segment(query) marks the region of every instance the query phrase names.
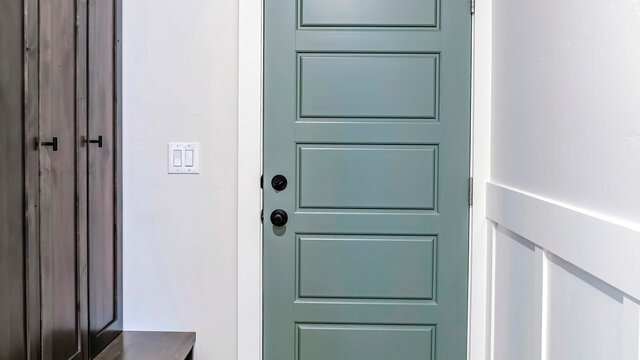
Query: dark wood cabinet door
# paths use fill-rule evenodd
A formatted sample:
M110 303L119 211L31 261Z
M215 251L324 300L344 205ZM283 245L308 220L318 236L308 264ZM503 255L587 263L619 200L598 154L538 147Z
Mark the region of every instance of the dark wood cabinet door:
M22 61L22 6L20 1L0 1L0 150L2 157L0 164L0 359L25 359L27 354L25 334L25 287L26 283L24 234L23 221L24 212L23 203L23 187L24 181L23 168L22 78L23 74Z
M40 174L40 243L42 359L49 360L85 359L88 354L87 320L82 308L86 308L86 238L82 205L84 200L82 194L86 180L86 172L79 161L82 124L78 115L78 100L82 98L78 91L78 83L83 83L77 76L77 65L82 63L77 56L76 15L81 13L76 6L76 0L48 0L39 2L40 21L39 26L39 104ZM57 146L45 146L42 142L51 142L57 137Z
M88 131L91 142L88 147L88 220L89 262L89 320L91 352L94 356L117 336L122 329L122 277L121 176L121 144L119 87L116 81L119 76L118 55L116 49L119 49L117 20L116 14L118 7L115 0L90 1L88 23L89 35L88 50Z

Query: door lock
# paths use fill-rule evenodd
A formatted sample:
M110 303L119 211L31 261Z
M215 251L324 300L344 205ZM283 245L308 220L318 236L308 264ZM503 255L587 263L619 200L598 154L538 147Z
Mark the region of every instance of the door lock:
M282 175L276 175L271 179L271 184L274 189L278 191L282 191L283 190L287 187L287 182L288 184L286 177Z
M272 224L278 227L284 226L287 222L288 221L288 217L287 212L281 209L277 209L272 212L270 218Z

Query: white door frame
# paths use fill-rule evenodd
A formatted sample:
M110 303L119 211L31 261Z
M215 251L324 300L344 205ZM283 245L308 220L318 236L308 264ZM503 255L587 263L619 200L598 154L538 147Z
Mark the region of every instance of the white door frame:
M262 106L263 0L239 0L239 63L238 138L238 339L238 360L262 360L262 240L260 216L262 201L259 180L262 173ZM468 360L487 360L490 349L490 295L488 229L488 221L486 217L486 183L490 180L491 130L491 0L477 1L472 27L472 143L471 174L474 178L474 204L471 210L470 225L468 349Z

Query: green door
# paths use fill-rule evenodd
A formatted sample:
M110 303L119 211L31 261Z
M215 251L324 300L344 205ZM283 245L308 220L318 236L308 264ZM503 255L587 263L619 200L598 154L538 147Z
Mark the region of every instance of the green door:
M264 311L264 360L466 360L468 245L468 189L470 138L470 25L469 0L265 0L264 87L264 261L263 265ZM272 177L282 174L287 180L286 188L281 178L272 186Z

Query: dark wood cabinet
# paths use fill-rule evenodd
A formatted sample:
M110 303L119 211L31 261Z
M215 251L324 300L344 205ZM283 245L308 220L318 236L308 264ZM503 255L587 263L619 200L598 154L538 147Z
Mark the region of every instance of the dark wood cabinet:
M0 168L0 359L63 360L93 358L122 331L122 195L121 26L121 0L0 0L0 149L3 155Z

